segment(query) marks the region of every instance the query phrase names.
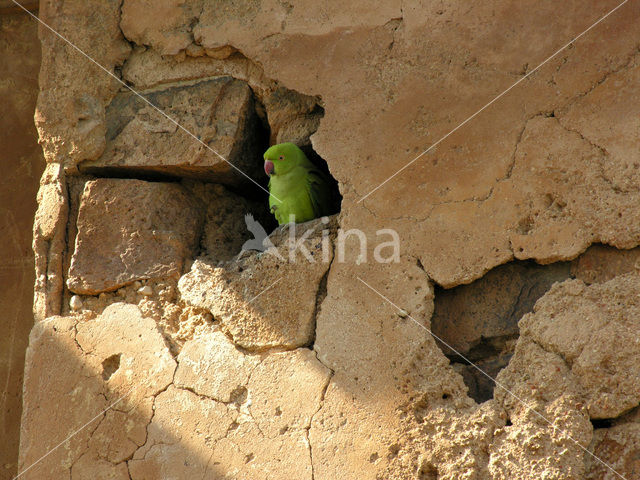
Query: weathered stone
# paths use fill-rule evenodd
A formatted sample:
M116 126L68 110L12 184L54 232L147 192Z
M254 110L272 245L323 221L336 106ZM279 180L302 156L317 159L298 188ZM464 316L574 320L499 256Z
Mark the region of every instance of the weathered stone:
M268 119L271 135L271 143L291 142L300 146L311 145L310 135L317 130L324 111L318 105L318 99L300 94L294 94L289 90L283 87L279 87L264 97L264 104Z
M71 45L44 27L40 31L43 53L40 74L40 90L35 119L44 153L48 162L60 163L70 170L75 170L75 165L83 160L99 158L105 147L105 107L122 86L116 79L94 64L73 47L78 48L108 71L112 72L123 63L130 51L130 46L123 37L119 26L121 0L109 0L95 5L81 1L72 1L61 4L54 0L40 1L39 18L74 45Z
M566 280L569 276L569 264L557 264L548 266L520 263L511 263L496 268L474 283L457 287L451 290L441 290L436 297L434 314L431 323L431 331L461 354L472 360L488 355L486 349L499 348L499 344L491 345L491 340L497 341L518 335L518 322L523 315L533 310L534 303L548 290L554 282ZM438 342L445 353L454 356L457 352ZM469 352L475 347L478 352Z
M602 245L594 245L572 263L571 270L572 274L587 284L598 283L603 283L612 279L616 276L640 271L640 249L620 250L610 247Z
M69 206L65 175L62 166L58 164L48 164L40 181L40 188L37 195L38 205L34 220L33 247L35 258L35 267L34 304L33 308L35 319L40 320L52 315L61 314L62 292L64 284L63 273L63 256L67 247L65 237Z
M122 3L122 19L120 24L123 32L128 39L140 45L153 45L154 49L165 55L174 55L187 48L192 42L192 36L189 30L189 25L196 16L200 6L200 1L168 0L128 0Z
M148 434L146 443L139 449L128 463L132 480L156 478L207 478L207 473L215 478L222 472L213 460L213 450L217 442L224 437L233 426L236 415L234 411L223 404L203 396L199 396L189 391L170 386L167 390L161 393L155 398L153 419L147 428Z
M205 78L228 76L247 82L258 95L262 90L273 91L276 87L276 82L266 77L263 70L259 65L243 55L238 53L225 60L216 59L203 56L197 57L163 56L153 49L137 48L122 68L123 79L133 85L139 90L157 88L179 82L189 82L200 81Z
M639 342L637 321L640 305L637 292L640 288L640 275L628 274L603 283L587 286L579 280L572 280L556 285L536 303L534 313L526 315L520 322L521 335L514 356L509 365L499 376L500 381L521 398L531 397L551 401L558 396L571 393L583 399L590 418L613 418L640 404L640 363L636 354ZM501 391L498 396L513 405L519 403Z
M214 267L204 260L197 260L193 265L191 271L180 279L179 288L183 300L192 305L205 308L221 323L221 328L230 335L238 345L251 350L258 350L275 347L293 348L309 344L313 340L315 323L316 301L323 278L333 258L333 249L330 237L331 224L319 219L304 224L277 229L276 234L269 237L274 246L262 253L244 253L225 266ZM303 246L298 249L298 243Z
M579 132L581 136L605 152L601 167L603 180L607 181L613 191L619 194L630 193L637 193L640 188L640 139L636 133L640 128L640 119L634 114L640 107L640 99L637 93L640 79L639 49L629 59L625 68L608 76L591 90L588 96L585 95L563 109L560 122L566 128Z
M257 356L250 356L240 352L222 332L218 331L186 342L178 358L178 367L175 377L175 386L185 388L189 388L199 395L204 395L220 402L231 402L233 394L246 385L251 373L260 360Z
M308 441L305 436L313 416L320 407L330 375L329 370L320 364L312 351L304 349L258 356L248 356L236 350L226 337L218 332L207 338L202 338L188 343L178 359L179 367L176 376L176 384L184 385L188 390L172 386L156 397L153 419L148 429L149 433L146 443L135 454L129 464L132 479L153 478L188 478L209 476L246 479L291 478L312 479L312 467ZM206 379L213 379L213 374L220 379L212 389L207 386ZM199 359L193 358L210 346L214 351ZM203 374L202 381L192 382L195 375ZM210 395L220 399L216 401Z
M586 456L587 470L584 479L589 480L612 480L621 476L626 479L638 478L640 474L640 422L630 422L609 428L595 429L590 449L594 456ZM601 463L603 462L612 467L618 475L614 473L606 466Z
M418 459L417 479L429 479L434 478L452 480L459 479L472 480L490 478L488 471L488 449L494 439L494 433L504 426L505 422L504 414L498 410L491 401L474 410L452 408L448 405L421 412L425 416L419 429L415 432L423 452Z
M67 283L70 290L76 293L93 294L112 290L141 279L171 277L177 277L182 273L184 262L193 256L197 247L202 221L198 204L180 185L166 183L155 183L136 180L112 179L100 179L87 182L83 193L77 222L78 231Z
M634 194L616 192L602 175L602 165L608 161L601 150L576 133L565 129L557 118L536 117L528 123L515 155L515 162L509 183L502 183L514 196L518 203L531 205L531 215L522 217L518 229L509 238L516 258L534 258L543 264L574 258L594 242L608 243L617 247L628 248L637 245L639 232L635 218L639 215ZM521 180L525 186L519 195L515 190L515 180ZM566 157L577 158L579 162L567 164ZM553 248L549 249L550 237L554 243Z
M509 480L517 478L525 480L546 479L559 480L585 478L584 450L590 442L592 433L591 425L585 412L580 410L576 401L569 398L562 397L546 406L534 404L535 412L525 409L521 415L512 417L512 425L496 430L488 450L490 455L488 469L491 478L497 480Z
M175 362L171 356L153 319L143 317L136 305L120 304L113 304L94 320L76 324L76 340L82 351L88 358L84 360L84 364L93 371L100 372L100 376L111 390L109 398L120 392L128 394L118 405L116 409L125 412L145 401L154 392L159 392L172 382L175 366ZM135 389L131 390L131 384L137 385Z
M310 372L292 373L305 359L254 353L254 357L274 359L262 372L266 384L284 387L264 403L250 375L246 386L232 389L227 405L189 390L190 376L182 390L171 386L158 397L148 440L131 461L131 478L345 478L580 478L588 467L584 450L592 431L586 413L615 414L633 403L636 384L619 373L625 368L635 379L633 317L636 308L629 285L617 284L594 301L584 288L575 298L552 289L538 302L544 311L524 329L515 353L498 379L520 398L513 398L498 387L495 400L475 406L461 380L427 331L434 298L430 278L446 289L474 281L493 268L516 258L546 263L576 258L593 242L631 249L640 243L635 164L634 114L635 92L639 4L628 2L471 120L462 123L620 2L607 0L586 10L581 2L403 2L384 2L376 8L362 2L195 2L123 0L124 31L138 46L123 67L122 77L139 88L163 90L195 85L221 73L246 80L262 104L256 107L277 139L306 137L313 123L295 109L268 109L268 96L282 86L315 100L325 113L311 141L339 181L345 198L339 221L345 230L359 228L371 242L379 229L393 229L400 237L401 262L381 265L360 252L352 237L346 259L333 262L323 291L320 271L285 269L285 290L278 292L277 262L267 254L244 254L219 271L203 263L183 279L182 300L170 306L177 324L184 300L222 310L220 325L238 344L257 349L294 347L293 336L313 345L321 361L334 370L323 400L313 380L312 404L319 409L307 425L311 405L298 401L300 389L288 396L294 409L285 410L282 400L296 383L281 379L285 375L307 381ZM49 88L54 82L74 100L73 108L61 108L61 117L82 118L76 132L52 127L44 140L57 159L69 163L99 156L103 110L115 91L93 81L94 74L71 61L70 73L45 79ZM272 326L283 331L279 308L292 320L303 320L305 334L272 335ZM67 2L59 9L67 27L85 10ZM91 45L96 39L83 30L105 11L99 8L94 18L78 20L80 36ZM58 65L66 65L65 51L47 50ZM99 454L121 459L124 452L106 448ZM98 54L111 37L98 35ZM314 339L311 306L318 310ZM117 25L117 8L105 26ZM176 149L189 138L175 135ZM154 309L166 308L153 294ZM164 122L149 122L151 128L166 128ZM147 129L131 138L142 143ZM360 203L359 199L394 176ZM597 389L600 381L614 398ZM570 326L555 325L551 314ZM614 344L617 327L625 334ZM415 159L437 141L437 148ZM205 372L207 354L197 368ZM107 54L107 69L117 65ZM206 289L221 286L214 296Z
M84 454L72 465L70 479L73 480L80 480L90 478L97 480L129 480L130 478L128 473L127 466L123 461L123 463L115 464L96 456L89 454Z
M25 376L25 389L28 393L25 397L22 424L20 455L20 470L27 468L64 439L74 433L65 445L54 450L44 459L29 470L29 479L68 477L71 469L72 478L86 478L86 472L99 470L105 466L103 461L120 462L132 455L146 437L146 426L153 415L149 399L170 384L176 367L153 320L142 316L134 305L113 304L95 319L84 317L52 317L36 324L32 332L28 349ZM47 374L50 365L57 365L56 375ZM112 466L114 475L120 475L122 466Z
M265 437L272 438L289 431L303 432L309 428L313 417L321 406L330 377L330 370L318 361L313 351L306 349L298 349L291 352L274 353L266 356L252 372L247 388L252 402L248 408L260 431Z
M414 404L439 405L445 395L458 408L467 408L474 403L464 395L466 388L461 377L452 370L426 327L433 310L433 288L424 272L412 258L401 258L399 263L378 264L371 260L357 264L362 254L347 241L344 262L334 261L327 282L327 295L319 311L314 347L320 360L335 372L328 387L322 407L314 417L309 433L313 453L315 478L411 478L417 470L414 443L418 439L410 435L415 426ZM361 282L366 282L396 305L390 304ZM408 314L404 319L398 315L400 308Z
M261 156L266 142L254 110L254 102L251 90L245 82L228 77L220 77L185 86L177 86L142 93L145 99L164 113L159 112L134 93L126 92L118 94L106 109L106 149L100 158L82 163L79 168L86 172L134 172L155 173L184 177L195 177L201 180L235 184L246 183L250 177L265 184Z

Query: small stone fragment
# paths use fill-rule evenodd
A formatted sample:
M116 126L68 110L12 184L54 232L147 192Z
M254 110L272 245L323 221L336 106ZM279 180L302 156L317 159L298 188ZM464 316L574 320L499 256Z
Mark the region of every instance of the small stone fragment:
M78 295L73 295L70 300L70 306L73 311L77 311L81 309L83 305L83 303L81 299Z
M153 289L149 285L145 285L137 290L139 294L146 296L151 296L153 293Z

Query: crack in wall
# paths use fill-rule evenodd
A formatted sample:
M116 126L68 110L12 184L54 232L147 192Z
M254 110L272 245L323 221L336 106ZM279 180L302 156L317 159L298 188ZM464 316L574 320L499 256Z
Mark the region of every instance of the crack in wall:
M330 371L325 383L322 388L318 408L311 416L305 429L305 436L309 451L309 456L311 468L311 480L315 480L315 470L313 456L313 446L310 437L310 430L316 415L321 411L324 406L325 397L332 379L335 373L334 370L325 365L320 359L317 352L314 351L315 357L317 361Z
M565 111L581 98L588 96L595 89L606 81L611 76L630 67L638 55L640 55L640 43L634 47L634 50L629 55L626 61L625 61L617 67L610 70L605 73L586 90L575 95L568 100L560 109L565 110Z

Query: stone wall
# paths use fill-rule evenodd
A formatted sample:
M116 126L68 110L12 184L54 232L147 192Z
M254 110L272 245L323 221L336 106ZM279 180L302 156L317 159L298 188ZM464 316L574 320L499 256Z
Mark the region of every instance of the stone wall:
M37 35L37 25L28 16L9 6L10 2L0 1L0 97L2 101L0 120L0 232L2 243L0 250L0 372L0 479L12 478L17 469L24 361L29 332L33 324L32 306L34 275L31 245L38 181L44 167L44 161L33 120L38 90L38 74L40 62L40 45Z
M637 476L640 388L638 287L640 283L638 92L640 8L629 2L531 75L538 64L617 5L613 2L482 2L385 2L373 8L364 2L120 0L98 2L41 0L41 18L100 65L93 63L62 39L40 28L43 55L36 123L47 163L40 187L34 232L36 321L27 353L20 461L25 478L433 479L592 479ZM269 232L275 227L267 211L260 152L271 143L296 141L336 178L343 198L339 215L274 230L264 253L241 249L257 228L249 214ZM527 79L425 155L413 159L518 80ZM399 235L399 254L377 262L390 230ZM301 243L295 259L289 256L294 232ZM355 228L368 247L360 250Z

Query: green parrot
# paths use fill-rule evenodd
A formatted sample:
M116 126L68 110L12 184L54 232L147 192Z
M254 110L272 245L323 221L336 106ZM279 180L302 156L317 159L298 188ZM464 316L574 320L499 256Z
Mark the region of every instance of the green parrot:
M290 215L294 215L294 223L301 223L332 213L332 191L328 178L306 156L300 148L292 143L282 143L270 147L264 154L264 169L269 178L269 205L271 211L280 225L290 223Z

